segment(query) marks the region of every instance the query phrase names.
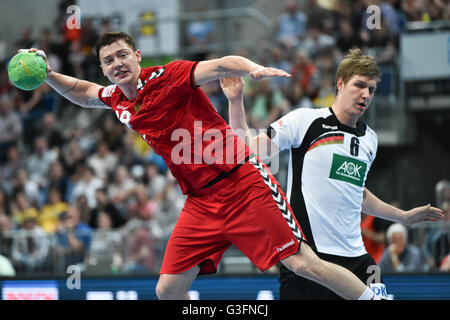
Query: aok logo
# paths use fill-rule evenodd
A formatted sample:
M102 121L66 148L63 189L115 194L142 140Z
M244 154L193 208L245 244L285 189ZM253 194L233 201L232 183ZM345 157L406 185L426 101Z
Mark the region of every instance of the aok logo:
M363 185L367 167L366 163L355 159L335 154L334 153L329 177L333 179L344 181L362 187Z
M360 172L360 168L361 170L362 166L349 161L345 161L338 169L337 171L348 176L350 176L354 177L358 179L361 177Z

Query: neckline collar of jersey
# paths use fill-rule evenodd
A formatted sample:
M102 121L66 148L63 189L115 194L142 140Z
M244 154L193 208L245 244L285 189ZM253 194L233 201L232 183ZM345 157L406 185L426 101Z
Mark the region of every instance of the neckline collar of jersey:
M339 128L343 131L348 132L354 134L358 136L361 136L365 134L366 125L360 120L357 121L356 128L348 126L348 125L341 123L335 114L333 109L331 108L333 107L329 107L329 109L331 113L335 119L337 123Z

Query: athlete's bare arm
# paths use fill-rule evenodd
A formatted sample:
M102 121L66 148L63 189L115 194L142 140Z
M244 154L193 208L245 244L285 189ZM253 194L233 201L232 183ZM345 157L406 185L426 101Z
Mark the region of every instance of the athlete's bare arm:
M44 58L47 64L47 76L46 83L56 91L70 101L82 107L91 108L105 108L109 109L110 108L98 99L98 91L103 87L95 83L79 79L58 73L52 70L47 58L43 52L32 47L29 51L36 52Z
M362 211L367 214L388 220L408 225L412 225L418 223L426 221L438 221L443 219L444 215L441 209L433 207L429 204L424 206L414 208L410 210L406 211L397 208L382 201L366 188L365 187L363 195Z
M203 61L199 62L194 73L194 80L196 85L200 85L219 79L226 77L232 77L249 76L254 80L266 77L272 77L277 76L286 77L290 77L290 74L282 70L274 68L267 68L252 61L246 58L238 56L226 56L221 58Z
M279 153L279 149L277 145L273 143L267 134L263 133L256 136L252 135L247 123L243 99L243 80L239 77L234 77L230 78L222 78L220 81L222 89L229 102L229 117L230 127L249 145L250 149L254 152L263 160L269 159Z

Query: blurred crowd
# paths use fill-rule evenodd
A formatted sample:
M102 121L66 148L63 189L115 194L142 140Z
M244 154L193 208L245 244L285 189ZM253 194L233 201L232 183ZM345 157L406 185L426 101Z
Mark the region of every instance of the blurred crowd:
M25 28L20 39L2 56L0 75L0 257L9 261L15 274L65 273L67 266L77 264L92 272L117 274L158 272L165 246L185 200L175 180L160 157L135 133L121 124L110 111L80 109L59 96L46 84L31 92L20 91L9 83L6 66L9 59L21 48L35 47L45 51L53 70L106 85L92 49L99 34L110 29L110 22L106 20L96 24L89 17L82 20L81 29L69 30L66 25L66 9L74 1L64 0L60 2L60 14L53 25L34 34L32 28ZM304 0L280 2L280 14L274 23L274 29L267 45L237 49L234 54L245 56L264 65L284 69L292 74L292 79L273 79L245 83L245 103L250 127L257 129L266 128L271 122L295 108L306 107L329 107L335 98L334 75L339 62L348 49L356 46L375 56L380 66L395 65L400 34L408 22L418 21L449 20L450 4L449 0L331 1ZM178 56L185 59L207 59L217 57L220 53L207 50L217 38L215 23L202 18L187 25L185 37L190 47L199 49L194 56ZM370 233L383 247L377 259L381 262L395 236L405 232L400 226L389 232L387 225L373 229L373 221L366 221L365 225L374 232ZM202 87L221 116L227 121L227 102L217 81ZM371 29L366 7L375 3L381 10L380 28ZM439 269L444 262L429 251L427 255L429 270ZM432 235L445 241L448 254L448 229ZM377 95L390 94L388 86L379 88ZM283 186L285 170L282 162L279 179Z

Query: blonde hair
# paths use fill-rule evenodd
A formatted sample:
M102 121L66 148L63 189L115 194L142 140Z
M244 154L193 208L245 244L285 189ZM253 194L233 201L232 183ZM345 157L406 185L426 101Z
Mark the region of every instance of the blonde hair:
M336 94L337 92L337 82L340 77L346 83L355 75L367 76L372 78L376 78L378 83L380 80L380 72L378 67L374 58L368 55L363 55L361 50L358 48L354 48L349 50L348 54L345 56L339 65L337 70L335 82Z

